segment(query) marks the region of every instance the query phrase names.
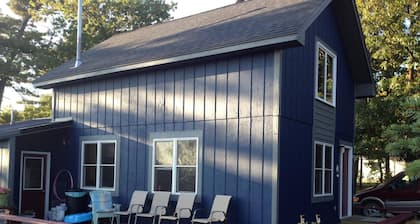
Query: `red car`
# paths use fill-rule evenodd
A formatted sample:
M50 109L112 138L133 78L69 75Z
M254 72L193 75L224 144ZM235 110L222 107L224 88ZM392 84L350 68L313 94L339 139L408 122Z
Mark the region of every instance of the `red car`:
M411 178L402 172L393 177L390 181L378 185L361 191L355 194L353 201L356 209L360 209L363 215L368 216L381 216L386 212L401 213L403 212L420 211L420 178Z

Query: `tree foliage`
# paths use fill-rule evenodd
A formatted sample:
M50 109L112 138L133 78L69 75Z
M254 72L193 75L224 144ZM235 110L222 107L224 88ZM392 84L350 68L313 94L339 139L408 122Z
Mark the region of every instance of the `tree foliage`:
M371 55L371 62L377 82L377 97L358 101L356 107L356 153L375 159L384 159L391 155L406 161L417 161L408 165L407 170L416 170L420 165L419 159L420 155L418 124L419 120L418 113L419 109L418 102L418 96L420 85L419 63L420 55L420 28L418 20L420 13L419 2L414 0L397 0L393 1L381 0L356 0L368 49Z
M23 111L14 111L14 121L18 121L29 120L39 118L47 118L51 116L52 100L52 99L51 95L43 95L42 97L41 95L39 102L25 102L25 107ZM5 124L10 123L11 119L11 109L7 109L0 112L0 124Z
M419 43L420 37L420 24L418 23L420 12L420 5L419 1L413 0L356 0L365 36L366 36L366 42L372 57L372 67L376 73L386 77L392 77L397 74L404 74L413 77L418 73L418 69L420 58L420 47Z
M13 12L21 17L16 19L0 14L0 105L4 86L10 85L14 82L26 82L44 74L49 70L74 57L76 49L77 5L77 1L35 0L10 0L9 5ZM131 0L83 0L83 50L87 49L117 33L132 31L140 27L162 22L170 19L170 11L176 8L176 3L166 3L162 0L149 0L145 1ZM49 29L43 32L39 31L35 25L43 22Z

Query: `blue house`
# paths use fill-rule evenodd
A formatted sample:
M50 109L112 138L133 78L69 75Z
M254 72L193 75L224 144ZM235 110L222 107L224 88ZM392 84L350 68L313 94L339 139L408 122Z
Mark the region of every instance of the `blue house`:
M315 215L320 214L323 223L338 223L341 218L351 215L352 177L352 159L354 136L355 99L374 95L374 87L367 53L354 0L250 0L210 11L116 35L83 53L83 63L75 69L73 59L34 81L34 85L41 88L54 88L53 118L40 128L43 132L16 133L14 147L10 149L16 161L14 185L22 187L14 196L14 202L21 205L26 197L23 188L38 189L43 181L30 179L43 175L25 175L25 172L47 171L40 163L51 160L49 182L62 169L71 170L75 186L88 190L102 189L112 191L116 201L126 207L133 190L170 191L175 195L180 192L192 192L197 194L196 206L210 208L214 195L225 194L234 196L229 211L229 223L241 224L298 223L300 215L305 215L308 222L315 221ZM45 195L45 203L54 204L52 190Z

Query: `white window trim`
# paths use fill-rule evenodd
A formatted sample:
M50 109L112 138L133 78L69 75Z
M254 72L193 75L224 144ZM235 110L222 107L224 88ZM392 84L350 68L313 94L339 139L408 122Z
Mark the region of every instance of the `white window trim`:
M86 141L82 141L81 157L80 166L80 187L81 189L90 190L97 190L116 191L117 189L118 163L118 148L117 141L115 140L84 140ZM99 187L100 183L100 174L101 162L100 164L101 155L102 151L101 146L104 143L114 143L115 145L114 165L108 165L114 167L114 181L113 188L109 188ZM83 186L84 174L83 168L85 164L84 163L84 156L85 144L97 144L97 148L96 179L96 187L89 187Z
M316 99L329 105L335 107L336 105L336 94L337 72L337 57L335 53L323 44L321 42L317 41L316 45L315 64L315 87L314 91L315 97ZM326 100L327 74L327 65L325 62L324 75L324 98L319 97L318 94L318 69L319 49L322 49L326 54L326 56L329 55L333 58L333 87L332 98L332 102L330 102Z
M323 142L317 141L314 142L313 159L313 196L315 197L319 197L332 196L334 192L334 164L334 146L331 144ZM316 185L315 187L316 180L315 182L316 174L315 176L316 166L316 145L322 145L323 150L322 151L322 166L323 164L322 171L322 193L320 194L316 194L315 189ZM331 193L325 193L325 170L326 172L325 163L325 147L327 146L331 147Z
M199 169L199 138L197 137L182 137L178 138L157 138L153 139L152 153L152 157L151 178L151 188L150 188L153 194L155 192L154 188L155 184L155 167L160 167L160 166L155 165L155 143L158 142L172 142L173 144L173 151L172 149L173 157L172 165L171 169L173 170L172 175L172 180L171 193L177 195L183 193L192 193L196 194L198 193ZM197 144L196 145L196 165L194 166L188 165L190 166L178 166L176 161L177 157L177 149L176 142L182 140L196 140ZM177 181L176 174L177 176L177 171L176 171L178 167L196 167L195 190L194 192L178 192L176 191ZM164 167L168 167L166 166L161 166Z

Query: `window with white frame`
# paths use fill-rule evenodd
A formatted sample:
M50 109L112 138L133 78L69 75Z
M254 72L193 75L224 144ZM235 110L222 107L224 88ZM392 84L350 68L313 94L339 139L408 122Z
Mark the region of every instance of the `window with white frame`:
M314 196L323 196L332 195L333 187L333 146L329 144L319 142L315 142L314 169Z
M316 82L315 95L317 99L329 104L335 107L336 93L336 79L337 59L336 55L326 47L322 44L318 42L317 44L316 71Z
M197 193L198 173L198 138L171 138L167 139L153 139L152 182L152 187L153 191L168 191L174 193L186 192Z
M97 141L82 141L81 160L81 188L85 189L94 190L100 189L103 190L116 191L117 160L117 142L114 140L99 140Z

